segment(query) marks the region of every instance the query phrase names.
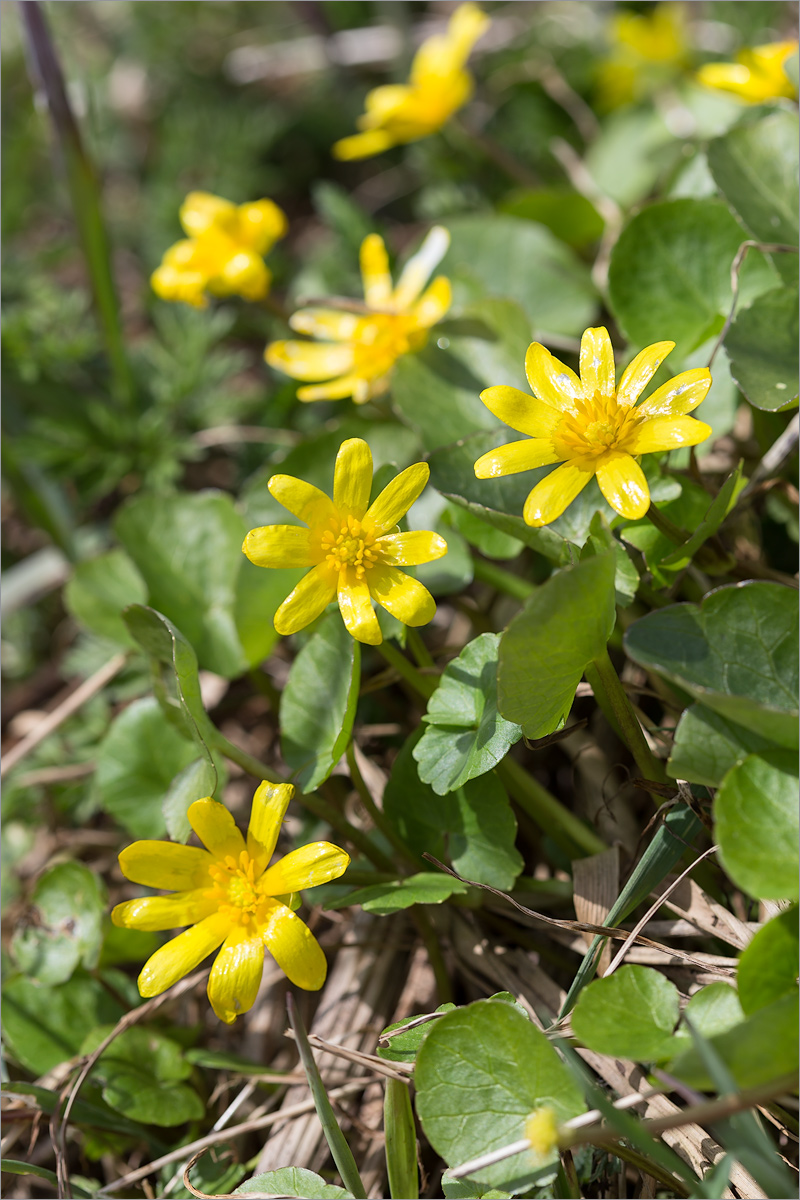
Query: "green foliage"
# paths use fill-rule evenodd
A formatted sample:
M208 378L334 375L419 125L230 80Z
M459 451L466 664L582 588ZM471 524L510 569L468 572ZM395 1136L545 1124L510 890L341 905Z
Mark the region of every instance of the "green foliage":
M762 899L796 898L798 891L798 865L797 755L784 751L765 751L761 754L752 754L728 771L721 783L714 802L714 818L721 859L734 882L755 897Z
M729 1030L708 1039L739 1088L755 1087L795 1073L798 1068L798 995L786 994L779 999L749 1015ZM686 1050L667 1066L667 1070L694 1088L708 1091L714 1086L706 1065L696 1047Z
M146 603L148 594L145 582L130 557L123 550L117 549L78 564L64 591L65 604L76 619L91 632L127 648L136 646L121 617L122 609L133 603Z
M92 1073L94 1078L101 1083L103 1098L111 1108L132 1119L162 1126L171 1126L201 1117L204 1111L203 1103L194 1089L184 1082L192 1072L191 1064L185 1061L181 1048L176 1042L152 1029L133 1027L120 1033L102 1053ZM81 1047L82 1054L89 1054L96 1050L113 1027L100 1025L94 1028Z
M255 1175L233 1191L232 1195L243 1196L266 1193L301 1198L305 1200L353 1200L353 1194L340 1187L326 1183L320 1176L306 1169L294 1167L287 1167Z
M797 401L798 350L798 288L780 287L771 290L755 298L750 306L739 311L726 336L725 345L730 358L732 376L749 401L757 408L768 411L777 411L793 407Z
M381 915L385 915L408 908L415 904L440 904L453 895L462 895L469 891L466 884L450 876L428 872L422 872L396 881L364 887L327 906L333 910L359 903L366 911Z
M796 905L766 922L740 956L737 974L737 984L743 1010L749 1014L767 1006L787 993L793 993L797 986L798 934L798 912Z
M657 971L642 966L622 966L610 977L597 980L584 989L572 1014L572 1023L575 1034L585 1045L597 1052L640 1061L651 1061L663 1058L678 1020L679 1011L678 992L674 985Z
M78 968L67 982L56 985L42 984L20 975L7 979L2 988L4 1038L13 1057L35 1076L42 1076L78 1054L84 1038L100 1024L116 1022L123 1014L123 1008L98 979Z
M431 1019L423 1020L424 1017L430 1018L432 1014L417 1014L387 1026L381 1033L377 1051L380 1057L393 1061L414 1063L420 1047L430 1032L435 1022ZM451 1001L437 1007L435 1013L439 1014L455 1010L455 1006ZM413 1026L390 1038L385 1036L408 1025Z
M97 965L102 939L102 920L107 900L106 891L101 881L89 868L78 862L65 862L49 868L38 880L31 896L24 924L15 931L11 948L16 963L25 974L45 985L59 984L69 979L78 964L90 969Z

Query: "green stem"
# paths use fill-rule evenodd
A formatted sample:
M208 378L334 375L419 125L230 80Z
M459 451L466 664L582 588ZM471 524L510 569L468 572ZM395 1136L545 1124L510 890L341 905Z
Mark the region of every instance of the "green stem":
M434 660L417 629L411 627L407 627L407 644L415 659L418 667L423 668L435 668Z
M597 700L604 712L610 710L626 744L634 759L641 778L660 783L668 782L664 767L655 757L647 744L639 721L606 650L594 661L589 671L591 684ZM650 793L659 805L665 799L655 793Z
M474 578L492 586L497 590L523 603L535 590L535 586L509 571L493 563L481 558L473 558Z
M508 755L495 769L498 776L514 799L542 830L547 833L573 858L585 857L603 852L608 849L606 843L591 829L569 810L518 763Z
M651 502L650 506L645 514L655 528L676 545L683 545L692 536L687 532L676 525Z
M347 745L346 756L352 781L373 823L383 834L400 856L417 872L422 865L405 844L402 840L394 826L375 803L359 770L356 762L353 741Z
M424 676L397 648L392 642L385 640L375 648L382 654L389 665L395 669L404 681L410 685L421 697L427 700L437 688L439 682L438 678Z
M427 951L430 964L433 971L440 1005L453 1002L452 988L437 935L429 915L423 906L413 905L409 911Z

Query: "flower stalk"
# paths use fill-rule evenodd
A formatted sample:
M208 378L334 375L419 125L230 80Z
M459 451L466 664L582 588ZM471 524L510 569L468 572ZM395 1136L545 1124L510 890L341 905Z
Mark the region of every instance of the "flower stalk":
M593 663L591 668L587 668L586 674L601 708L617 727L633 757L642 779L658 783L668 783L664 767L650 750L635 712L606 650ZM652 790L651 794L658 805L663 804L664 797Z

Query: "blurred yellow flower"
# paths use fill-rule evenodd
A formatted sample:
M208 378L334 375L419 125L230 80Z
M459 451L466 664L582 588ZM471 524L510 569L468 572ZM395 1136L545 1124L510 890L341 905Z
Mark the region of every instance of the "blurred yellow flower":
M698 81L709 87L733 93L748 103L757 104L779 97L797 98L798 90L786 72L785 65L788 58L798 50L798 41L783 41L742 50L734 63L707 63L697 73Z
M713 432L709 426L686 415L702 402L712 382L708 368L697 368L679 374L637 406L635 402L675 343L666 340L643 349L629 364L616 387L614 353L605 327L585 330L580 346L580 378L539 343L531 343L526 356L526 374L534 396L508 386L492 386L481 393L481 399L498 418L531 439L508 443L482 456L475 464L475 475L483 480L557 463L563 464L540 481L528 495L523 512L525 523L538 528L558 518L595 474L606 501L622 516L633 521L644 516L651 502L647 482L636 460L641 454L697 445Z
M549 1106L542 1106L533 1113L527 1120L525 1126L525 1133L535 1154L545 1159L549 1158L558 1147L558 1128L554 1110Z
M268 293L272 275L262 257L287 230L287 221L283 211L268 198L237 206L210 193L192 192L186 198L180 210L180 221L188 237L176 243L166 251L160 265L151 276L151 285L158 296L167 301L181 301L196 307L206 307L206 292L216 296L238 295L248 300L259 300Z
M248 532L242 548L255 565L267 567L312 567L275 613L274 625L279 634L291 635L314 621L336 596L346 628L357 641L377 645L383 640L372 602L373 598L405 625L418 626L430 622L435 612L435 601L423 585L397 568L431 562L447 553L447 543L437 533L425 531L398 532L397 524L420 495L429 479L429 467L424 463L413 464L395 477L369 505L374 466L368 443L354 437L342 443L335 463L333 500L311 484L287 475L275 475L267 482L270 493L308 527L285 525L264 526Z
M422 292L430 276L449 246L449 231L438 226L431 229L417 253L406 264L393 290L385 244L377 234L367 235L360 248L360 264L366 304L357 311L331 307L307 308L294 313L289 322L294 330L317 337L322 341L278 341L266 346L265 357L269 365L298 380L312 381L314 385L298 389L297 396L302 402L350 397L359 405L387 390L391 369L398 358L425 345L429 329L443 317L451 305L451 287L448 279L440 275ZM351 309L359 308L358 302L350 301Z
M613 50L607 60L600 64L598 72L598 98L602 107L613 108L643 98L681 72L688 63L689 50L685 6L680 3L653 4L649 13L620 12L614 15L610 23L610 34Z
M113 923L127 928L154 931L192 926L158 949L146 962L137 980L142 997L159 995L220 947L207 984L208 998L216 1015L227 1024L252 1007L261 981L265 946L292 983L309 990L318 990L326 979L327 963L317 940L293 910L300 904L296 892L338 878L348 866L350 856L330 842L314 842L294 851L269 866L284 815L295 789L291 785L262 782L254 796L246 841L225 806L207 797L188 807L189 824L207 849L170 842L139 841L126 848L118 857L125 878L148 887L178 889L171 895L130 900L112 910Z
M432 37L423 42L413 60L408 85L388 84L369 91L365 103L366 112L356 123L363 132L337 141L331 151L341 161L378 155L393 146L424 138L442 127L454 112L463 106L472 94L472 78L464 68L473 46L489 26L490 20L473 2L460 5L452 15L445 34Z

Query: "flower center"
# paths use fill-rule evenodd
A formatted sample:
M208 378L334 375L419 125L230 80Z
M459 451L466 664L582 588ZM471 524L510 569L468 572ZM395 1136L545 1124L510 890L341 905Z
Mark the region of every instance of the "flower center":
M351 515L343 519L331 518L330 528L323 532L321 540L326 562L337 571L346 566L353 566L359 579L364 578L365 570L375 565L379 557L374 534L366 529L358 519Z
M554 450L566 459L581 458L596 459L610 449L624 449L638 422L634 409L619 405L615 395L610 397L596 392L591 399L575 401L575 411L564 414L552 435Z
M388 373L396 360L409 352L421 349L427 339L427 329L418 326L415 318L409 313L372 313L364 322L358 332L354 346L354 359L353 374L370 379L378 378Z
M236 860L231 854L209 867L209 872L214 882L214 886L207 894L218 902L219 911L226 914L233 923L241 923L245 925L259 919L259 909L264 903L264 897L259 895L256 889L256 864L244 849Z

